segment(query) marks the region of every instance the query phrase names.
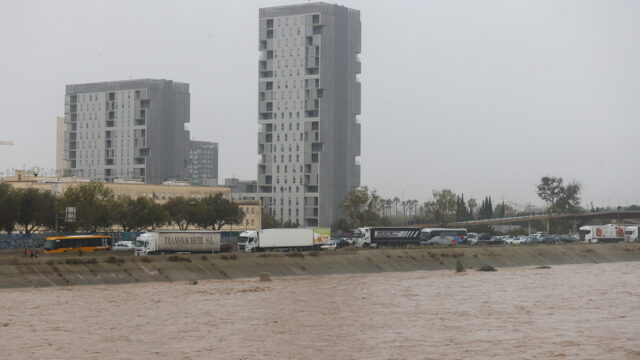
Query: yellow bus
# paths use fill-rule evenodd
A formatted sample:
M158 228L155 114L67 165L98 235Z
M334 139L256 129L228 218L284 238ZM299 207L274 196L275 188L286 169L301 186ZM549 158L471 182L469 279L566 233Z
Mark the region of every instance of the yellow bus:
M47 237L44 242L44 254L55 253L76 252L81 251L86 252L104 250L109 250L112 245L112 239L110 236L98 235L76 235L72 236L67 236Z

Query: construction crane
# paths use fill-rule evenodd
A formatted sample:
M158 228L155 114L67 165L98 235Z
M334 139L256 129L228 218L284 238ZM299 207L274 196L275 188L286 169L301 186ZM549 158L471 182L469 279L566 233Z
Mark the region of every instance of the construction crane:
M0 145L14 145L13 141L0 141Z

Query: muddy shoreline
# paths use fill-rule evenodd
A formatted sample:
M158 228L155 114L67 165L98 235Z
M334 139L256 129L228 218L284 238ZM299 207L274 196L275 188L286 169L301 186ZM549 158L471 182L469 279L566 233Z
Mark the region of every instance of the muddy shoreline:
M244 279L257 278L261 272L270 272L274 278L280 277L339 274L357 274L430 270L454 270L458 261L471 270L486 265L497 267L508 267L640 261L640 243L619 243L614 244L590 244L430 248L392 249L343 249L336 251L285 253L187 255L136 257L132 255L113 252L90 253L80 256L54 255L50 256L42 255L36 259L23 257L18 254L4 253L0 255L0 288L33 288L57 286L116 284L152 282L189 282L211 279Z

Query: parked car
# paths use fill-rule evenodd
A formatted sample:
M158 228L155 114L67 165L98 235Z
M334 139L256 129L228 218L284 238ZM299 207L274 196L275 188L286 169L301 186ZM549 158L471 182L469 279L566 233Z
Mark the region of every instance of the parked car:
M132 250L134 249L134 245L133 242L129 241L120 241L113 245L111 249L115 251L126 250Z
M220 252L229 252L233 251L234 246L230 243L222 243L220 246Z
M527 236L524 241L524 244L528 244L526 245L532 244L536 244L540 242L540 238L536 236Z
M330 240L330 241L320 246L321 249L324 250L335 250L337 247L336 241L332 240Z
M352 242L345 238L339 239L341 240L336 241L336 246L337 248L341 248L346 247L352 245Z
M463 243L470 245L475 245L478 241L479 234L471 232L469 233L468 233L467 237L464 241Z

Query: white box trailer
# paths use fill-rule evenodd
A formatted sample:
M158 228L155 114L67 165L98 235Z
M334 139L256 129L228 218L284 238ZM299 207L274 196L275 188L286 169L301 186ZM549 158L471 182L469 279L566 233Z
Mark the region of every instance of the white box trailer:
M306 250L319 248L324 242L324 236L315 233L313 229L288 228L266 229L258 231L247 231L242 233L239 238L239 249L248 252L254 252L268 250Z
M142 234L136 239L135 246L135 255L165 254L181 252L190 253L214 253L220 251L220 247L221 231L156 231L154 232L147 232Z
M610 224L605 225L597 225L583 226L579 228L579 238L581 242L588 243L620 242L625 240L625 227L620 225Z

